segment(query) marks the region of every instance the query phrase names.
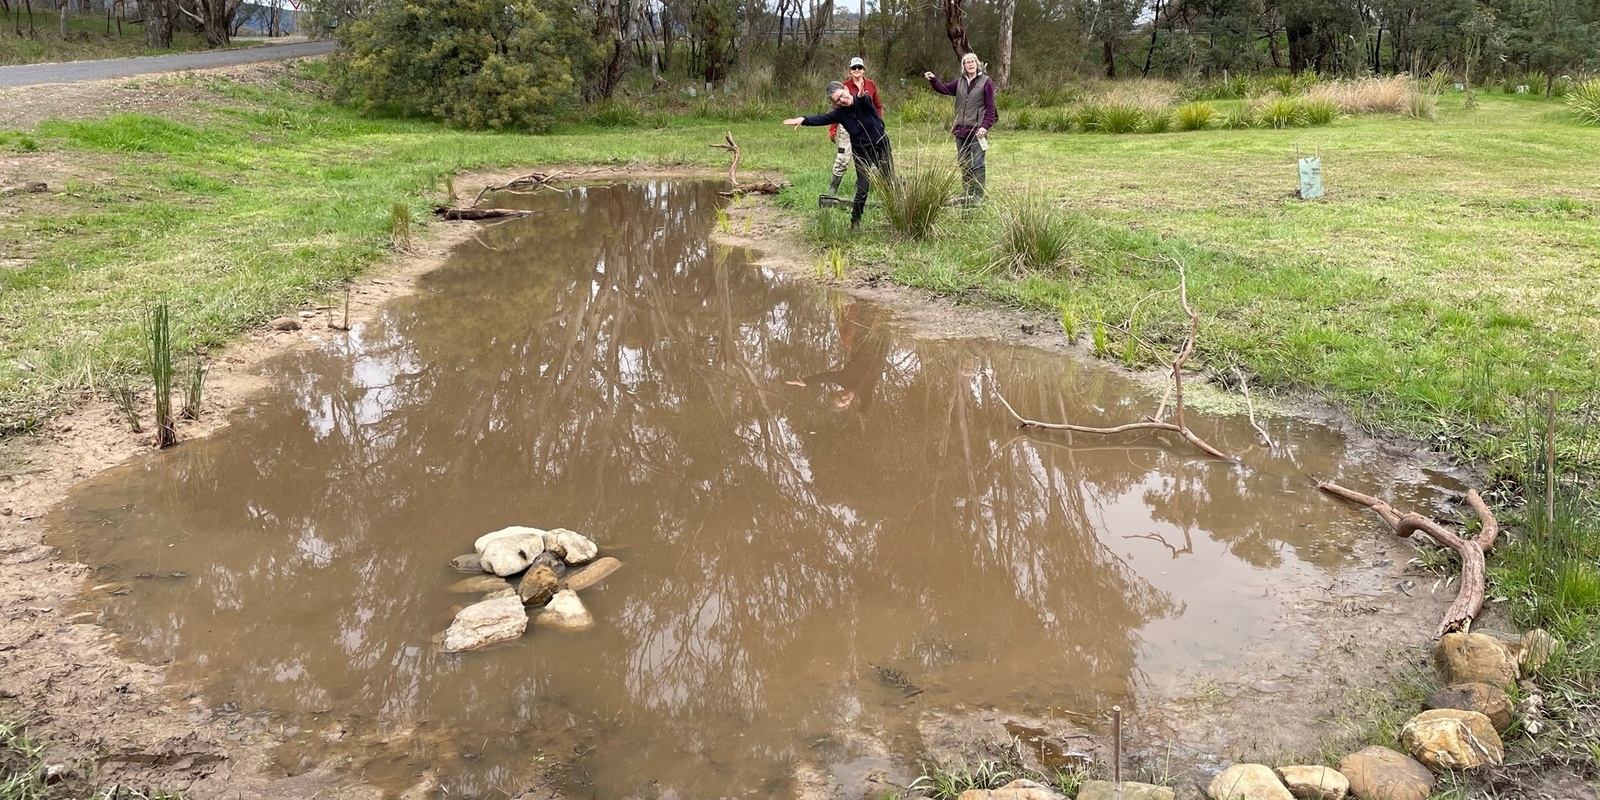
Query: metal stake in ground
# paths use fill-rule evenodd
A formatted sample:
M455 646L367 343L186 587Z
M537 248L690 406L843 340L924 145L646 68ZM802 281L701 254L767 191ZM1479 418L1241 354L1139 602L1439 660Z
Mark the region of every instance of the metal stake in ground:
M1122 779L1121 775L1122 765L1122 715L1120 705L1115 705L1112 710L1113 714L1113 777L1112 796L1113 800L1122 800Z

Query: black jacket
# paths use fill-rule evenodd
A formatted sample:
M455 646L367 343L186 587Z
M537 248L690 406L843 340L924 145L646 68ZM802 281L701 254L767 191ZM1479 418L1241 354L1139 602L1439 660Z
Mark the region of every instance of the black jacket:
M852 148L858 156L870 162L875 162L890 154L890 145L883 121L870 98L857 97L852 105L836 107L828 113L804 116L802 124L808 126L842 125L849 134Z

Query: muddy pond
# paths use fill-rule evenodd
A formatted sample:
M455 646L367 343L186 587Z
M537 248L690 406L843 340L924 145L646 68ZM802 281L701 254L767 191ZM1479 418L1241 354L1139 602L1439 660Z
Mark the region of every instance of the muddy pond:
M286 772L342 754L370 780L395 792L431 779L450 797L505 797L554 768L570 798L789 796L806 770L846 785L870 772L901 782L916 774L924 716L970 712L1078 720L1092 732L1118 702L1137 718L1140 704L1257 663L1292 664L1311 658L1317 645L1279 589L1328 583L1367 566L1352 554L1373 527L1313 491L1311 476L1394 489L1396 499L1423 511L1447 501L1453 480L1406 466L1315 421L1273 418L1276 451L1260 446L1245 417L1189 413L1198 434L1228 452L1250 452L1245 467L1206 459L1175 438L1021 433L991 395L997 383L1024 415L1114 425L1152 413L1151 387L1071 357L994 340L918 335L885 307L757 266L753 254L712 242L720 201L711 183L653 181L519 198L532 216L485 229L371 322L265 365L270 383L219 434L120 466L85 484L52 519L55 543L97 569L84 603L136 659L167 666L173 682L197 686L206 708L261 723L293 740L278 756ZM625 566L581 596L598 624L579 634L532 627L521 640L480 652L442 655L432 641L469 597L447 591L463 577L448 564L481 534L512 524L588 533Z

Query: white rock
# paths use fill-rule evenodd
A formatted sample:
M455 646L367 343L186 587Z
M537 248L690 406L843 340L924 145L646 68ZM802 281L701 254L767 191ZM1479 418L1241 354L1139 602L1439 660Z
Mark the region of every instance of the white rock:
M485 541L480 551L483 568L487 571L503 577L515 575L528 569L534 558L544 552L546 536L543 532L536 532L502 536Z
M594 619L583 605L577 594L570 590L563 589L555 594L535 619L537 624L573 630L584 630L594 626Z
M548 532L545 537L545 550L559 556L568 564L576 564L590 561L598 555L598 546L587 537L565 528L557 528Z
M508 596L482 601L462 609L444 634L443 645L444 652L458 652L475 649L520 637L525 632L529 619L522 603L514 594Z
M498 539L515 536L542 535L546 532L541 529L522 526L511 526L482 535L474 542L474 550L481 555L487 543Z

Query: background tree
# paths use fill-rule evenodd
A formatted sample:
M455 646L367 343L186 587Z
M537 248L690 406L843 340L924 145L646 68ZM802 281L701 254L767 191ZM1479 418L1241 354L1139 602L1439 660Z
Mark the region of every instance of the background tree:
M370 107L431 116L473 128L545 129L561 110L577 102L581 82L576 76L595 73L601 58L589 26L571 6L549 0L381 0L366 15L338 28L342 49L333 59L332 80L340 94Z

